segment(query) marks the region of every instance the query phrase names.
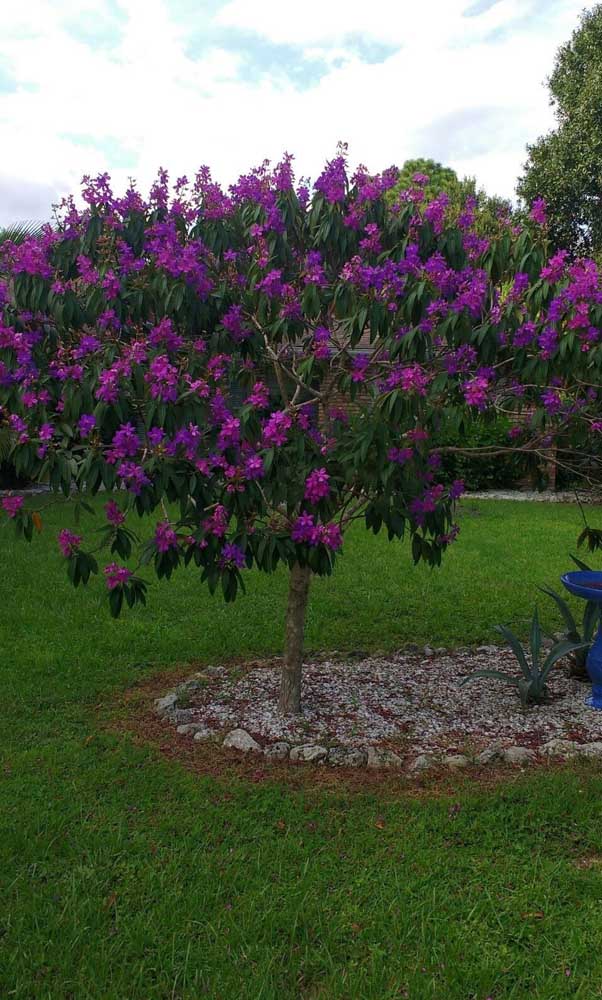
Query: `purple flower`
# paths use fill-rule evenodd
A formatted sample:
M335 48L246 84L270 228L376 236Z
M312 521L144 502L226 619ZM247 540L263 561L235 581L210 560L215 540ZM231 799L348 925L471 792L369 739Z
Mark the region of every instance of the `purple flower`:
M344 156L339 156L328 162L324 170L315 183L315 190L321 193L327 201L333 204L345 200L347 184L346 162Z
M252 391L247 398L245 402L253 405L260 409L266 409L269 405L269 388L262 382L256 382L253 387Z
M24 496L9 496L2 499L2 506L9 518L15 518L17 514L23 506L24 502Z
M269 298L279 297L282 293L284 287L281 279L282 271L279 269L274 269L267 274L256 286L256 290L264 292Z
M173 323L168 317L164 317L159 324L152 328L148 338L151 345L156 347L162 344L170 351L175 351L184 346L185 342L184 338L174 330Z
M238 343L250 336L251 330L243 324L243 310L241 305L232 305L227 311L222 318L222 325L229 333L235 342Z
M295 542L306 542L313 544L316 532L316 528L313 516L309 514L301 513L292 525L291 534L291 539Z
M542 226L545 226L547 222L547 208L545 200L542 197L535 199L531 207L530 214L530 218L538 224Z
M253 455L246 459L244 469L245 475L248 480L255 480L263 477L265 473L263 459L258 455Z
M73 352L73 357L79 359L102 348L102 342L96 337L92 335L85 335L82 336L78 346Z
M123 459L133 457L138 453L140 446L140 439L135 429L131 423L127 423L120 426L113 438L111 447L107 452L106 458L108 462L113 464Z
M448 195L444 192L442 192L428 204L424 210L424 216L431 224L436 234L439 235L443 230L445 218L445 213L450 200Z
M487 402L489 385L489 379L484 375L478 375L462 384L462 388L464 393L464 397L467 404L475 407L479 410L484 410Z
M551 257L547 265L541 270L540 275L541 278L551 283L561 280L564 275L568 250L559 250L556 254Z
M104 572L106 579L106 585L109 590L113 590L117 587L126 583L132 577L132 571L126 567L120 565L116 563L111 563L104 567Z
M264 446L269 447L273 446L280 447L286 443L288 432L292 425L292 419L290 415L283 411L276 411L270 417L264 426L263 431L263 442Z
M67 529L64 529L59 532L58 539L58 543L62 553L65 558L70 558L82 542L82 536L73 533Z
M405 448L393 447L389 449L387 456L388 460L397 464L402 465L413 458L413 448Z
M117 474L126 484L129 491L136 495L140 495L143 486L150 484L150 480L146 474L143 467L132 462L122 462L117 468Z
M152 360L150 364L149 371L145 374L145 379L150 386L151 397L154 399L159 399L164 402L175 402L177 398L177 384L178 372L175 366L170 363L167 355L159 355Z
M320 531L320 541L328 548L334 551L339 550L342 546L343 542L343 538L340 526L337 524L332 523L325 526L321 526Z
M113 500L109 500L104 508L107 521L114 527L118 527L125 522L125 516L117 503Z
M314 504L318 503L320 500L328 497L330 492L329 481L329 476L327 470L322 467L311 472L305 482L305 487L304 498Z
M465 491L465 484L463 480L455 480L451 485L449 489L449 493L450 499L455 500L459 499Z
M171 549L176 549L178 542L176 532L167 521L162 521L156 523L155 538L155 543L157 551L163 553Z
M233 543L226 543L222 551L219 562L220 568L235 568L242 569L245 564L245 553L240 547Z
M370 363L370 356L366 353L355 355L352 358L351 378L353 383L360 383L365 381L366 373Z
M218 438L218 448L222 451L229 447L236 447L240 441L240 421L232 416L228 416L223 423Z
M224 536L228 528L229 516L224 506L218 504L209 518L203 522L203 527L206 533L218 538Z
M541 393L541 401L548 414L553 415L559 412L562 407L562 401L559 392L555 389L548 388Z

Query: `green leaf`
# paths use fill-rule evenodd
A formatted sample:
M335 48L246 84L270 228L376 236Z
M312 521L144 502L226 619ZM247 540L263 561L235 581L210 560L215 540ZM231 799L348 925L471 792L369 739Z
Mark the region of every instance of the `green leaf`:
M555 591L549 587L545 586L543 587L538 587L539 590L552 598L557 605L566 625L567 632L578 636L578 629L577 624L566 601Z
M497 625L493 628L504 637L514 653L517 660L522 670L525 677L529 680L531 679L531 674L524 650L518 638L505 625Z

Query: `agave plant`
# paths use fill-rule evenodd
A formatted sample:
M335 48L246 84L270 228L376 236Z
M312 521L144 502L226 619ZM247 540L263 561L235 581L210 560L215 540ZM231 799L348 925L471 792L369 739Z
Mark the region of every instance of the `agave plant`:
M494 629L502 635L512 650L521 669L521 674L515 675L497 670L479 670L463 679L462 684L477 678L497 679L513 685L517 690L523 707L531 703L540 703L546 700L548 694L547 683L551 671L557 661L578 649L586 647L588 643L578 642L564 638L556 642L543 659L544 650L543 645L544 634L541 628L537 607L535 609L531 624L528 650L525 650L519 639L510 629L503 625L496 625Z
M554 600L563 619L566 629L563 638L566 640L585 644L582 648L573 652L570 657L571 667L571 675L584 680L589 680L586 668L586 662L588 653L595 636L600 617L600 607L598 603L589 601L585 603L581 626L576 621L566 600L550 587L539 587L541 591ZM571 554L572 561L583 571L591 571L592 568Z

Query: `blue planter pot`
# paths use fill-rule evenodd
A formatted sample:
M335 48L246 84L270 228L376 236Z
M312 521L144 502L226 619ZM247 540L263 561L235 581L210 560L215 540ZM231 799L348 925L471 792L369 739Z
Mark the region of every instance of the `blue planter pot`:
M567 590L574 595L588 601L596 603L602 609L602 572L590 571L574 571L563 575L561 581ZM592 683L592 695L585 701L593 708L602 710L602 619L599 624L597 635L588 654L586 665L587 671Z

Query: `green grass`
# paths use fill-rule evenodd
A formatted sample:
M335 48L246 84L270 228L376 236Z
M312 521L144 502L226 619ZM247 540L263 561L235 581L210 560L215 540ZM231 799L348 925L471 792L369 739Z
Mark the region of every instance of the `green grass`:
M579 867L578 859L602 854L602 772L593 765L534 773L488 790L466 780L452 793L423 796L299 788L273 781L219 780L199 775L101 727L111 698L137 681L180 663L279 650L286 579L250 576L247 596L231 607L209 597L191 570L151 589L149 605L112 622L99 587L73 592L53 541L65 510L48 514L47 531L30 546L0 535L1 746L0 787L0 997L22 1000L290 1000L386 1000L408 996L413 1000L602 997L602 866ZM580 526L573 507L489 502L464 505L461 538L438 572L412 566L405 548L356 532L333 580L318 581L312 591L307 644L314 649L391 649L410 641L441 645L492 640L491 625L503 620L525 630L540 582L553 583L565 568Z

